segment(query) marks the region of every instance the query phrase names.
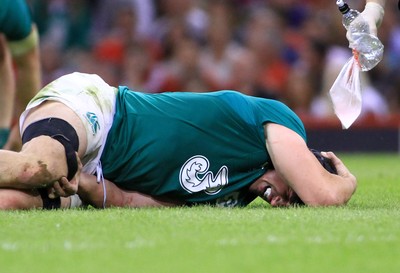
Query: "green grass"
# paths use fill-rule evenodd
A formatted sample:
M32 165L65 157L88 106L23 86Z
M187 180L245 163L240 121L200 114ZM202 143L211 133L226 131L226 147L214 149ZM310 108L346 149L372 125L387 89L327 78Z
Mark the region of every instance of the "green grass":
M0 212L0 272L4 273L111 272L314 272L322 273L339 272L357 273L400 272L400 157L396 155L347 154L342 157L344 161L358 178L358 191L347 206L338 208L306 208L272 209L258 199L248 207L241 209L225 209L205 207L130 210L124 209L51 211Z

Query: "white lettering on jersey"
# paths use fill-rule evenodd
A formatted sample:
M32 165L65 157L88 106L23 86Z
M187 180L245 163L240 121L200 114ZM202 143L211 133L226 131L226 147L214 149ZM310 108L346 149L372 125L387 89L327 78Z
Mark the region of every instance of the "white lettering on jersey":
M218 172L215 176L209 169L210 164L207 158L201 155L196 155L187 160L181 168L179 177L181 186L188 192L191 193L203 191L207 194L212 195L216 194L221 191L224 186L228 184L228 169L225 165L220 168Z
M234 207L238 205L239 201L239 192L234 192L222 197L217 199L216 204L216 206L221 207Z

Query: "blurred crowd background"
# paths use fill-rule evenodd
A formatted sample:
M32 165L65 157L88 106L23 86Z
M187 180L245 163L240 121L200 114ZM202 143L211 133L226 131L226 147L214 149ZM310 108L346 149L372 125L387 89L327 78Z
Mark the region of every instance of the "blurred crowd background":
M325 117L333 115L328 93L339 72L351 55L345 35L345 30L341 24L341 17L334 0L46 0L29 0L40 35L42 70L45 84L64 74L76 71L98 74L112 86L125 85L134 90L155 93L165 91L194 91L201 92L228 89L232 89L255 96L278 99L286 103L297 113L304 116ZM370 72L362 74L363 98L363 115L379 117L400 113L400 14L395 0L387 0L384 21L378 32L379 37L385 46L384 60ZM364 8L365 0L347 0L349 6L360 10Z

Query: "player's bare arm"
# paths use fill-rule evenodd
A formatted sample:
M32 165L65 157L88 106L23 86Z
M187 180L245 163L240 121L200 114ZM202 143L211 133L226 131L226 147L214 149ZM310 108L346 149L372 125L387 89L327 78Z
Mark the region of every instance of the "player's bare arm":
M78 194L84 203L91 205L97 208L110 207L127 207L131 208L150 207L167 207L183 205L183 203L166 199L165 198L155 197L133 191L127 191L120 188L106 179L98 184L96 176L82 173L80 177L78 192ZM101 183L105 183L104 187ZM106 189L106 193L104 193L104 189Z
M283 126L277 124L267 123L265 127L266 145L276 170L284 180L298 195L305 204L313 206L325 206L346 204L354 193L357 185L356 179L333 153L328 153L327 156L332 159L334 164L338 171L338 175L334 175L325 170L310 151L305 142L297 133Z
M36 189L25 190L7 189L0 189L0 210L20 210L39 209L43 208L43 200L39 193ZM65 208L71 208L71 197L66 198L61 198L60 203L60 208L64 209Z

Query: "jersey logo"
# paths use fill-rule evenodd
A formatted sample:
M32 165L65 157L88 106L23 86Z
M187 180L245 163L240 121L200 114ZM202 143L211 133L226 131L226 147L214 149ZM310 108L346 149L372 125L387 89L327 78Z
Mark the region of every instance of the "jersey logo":
M91 112L87 112L86 114L86 118L88 121L91 127L94 136L96 134L100 128L100 126L97 115L96 114Z
M212 195L216 194L222 190L222 188L228 184L228 168L223 165L215 176L211 171L208 171L210 166L208 159L205 157L200 155L196 155L187 160L181 168L179 178L181 186L189 193L193 193L203 191L207 194Z

